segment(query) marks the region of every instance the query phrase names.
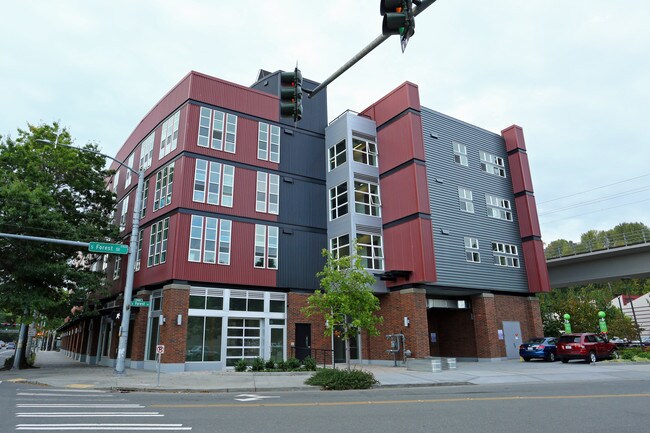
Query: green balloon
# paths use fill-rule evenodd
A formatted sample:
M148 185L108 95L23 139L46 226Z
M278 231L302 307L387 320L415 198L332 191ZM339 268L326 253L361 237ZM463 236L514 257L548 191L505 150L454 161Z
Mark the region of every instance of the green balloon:
M567 320L569 320L571 316L568 314L564 314L563 318Z
M604 311L600 311L599 310L598 315L600 318L604 318L606 317L606 313Z

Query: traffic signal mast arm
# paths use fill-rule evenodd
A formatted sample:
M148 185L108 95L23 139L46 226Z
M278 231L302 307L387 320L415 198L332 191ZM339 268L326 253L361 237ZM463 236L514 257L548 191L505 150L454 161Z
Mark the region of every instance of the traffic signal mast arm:
M364 57L383 42L391 36L391 34L382 34L375 39L352 58L315 88L311 91L305 90L308 94L308 97L311 98L323 89L348 69ZM416 0L412 0L412 3L416 5L412 10L412 17L416 16L422 12L437 0L424 0L420 1ZM383 6L386 0L382 0L380 8L382 12L384 11Z

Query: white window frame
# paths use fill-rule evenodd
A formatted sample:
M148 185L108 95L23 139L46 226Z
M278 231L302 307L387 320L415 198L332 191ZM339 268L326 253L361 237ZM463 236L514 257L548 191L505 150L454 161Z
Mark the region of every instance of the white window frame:
M138 248L136 254L134 265L134 271L139 271L140 269L141 260L143 243L143 230L139 230L137 248Z
M330 189L329 200L330 220L333 220L348 214L349 210L348 201L349 203L347 182L344 182L331 188ZM345 190L341 191L342 187Z
M122 202L120 220L119 226L119 230L120 232L126 229L127 221L127 216L129 204L129 195L127 195L123 198Z
M481 170L494 175L504 178L506 177L505 166L504 159L484 151L479 151L479 153L481 164Z
M480 257L479 244L479 239L472 237L464 237L465 257L466 261L472 263L481 263Z
M331 171L347 162L347 156L346 141L345 139L328 148L329 164L329 171ZM342 156L342 161L338 161L340 156Z
M466 145L460 143L455 141L452 141L453 150L454 154L454 159L457 164L464 166L468 166L467 148Z
M279 214L279 175L259 171L257 172L256 189L256 212L275 214Z
M274 270L278 270L279 242L279 228L274 226L269 226L257 224L255 226L255 239L254 260L253 264L255 268L262 269L264 268Z
M212 217L205 217L198 215L192 215L191 219L188 250L188 262L226 265L230 265L230 254L232 223L230 220L220 219Z
M362 181L355 179L354 182L355 213L378 217L381 217L381 206L379 186L378 184L370 182ZM359 201L358 196L362 197L365 201ZM366 190L362 189L365 185ZM367 208L368 212L365 212Z
M156 182L153 207L154 212L170 204L172 200L174 170L174 161L159 170L156 174Z
M378 161L377 145L374 141L352 136L352 155L353 161L373 167L377 167Z
M141 219L145 217L146 214L149 189L149 181L148 179L144 179L143 184L143 188L141 198L141 207L140 211Z
M159 150L159 161L177 148L178 131L180 116L180 110L178 110L165 120L162 125Z
M151 229L147 267L151 267L166 263L168 237L169 231L169 218L166 218L151 225Z
M358 232L356 238L356 245L359 249L359 257L367 263L371 265L370 267L365 267L365 269L378 270L384 270L383 240L381 235ZM365 243L359 239L363 236L370 236L370 243ZM370 248L370 255L364 254L364 248Z
M236 153L236 147L237 125L237 116L230 113L226 113L226 117L224 138L223 143L224 147L224 151L230 153Z
M139 164L139 168L144 171L151 167L152 163L153 156L154 140L155 133L153 131L141 144Z
M470 213L474 213L473 195L472 190L462 187L458 187L458 193L460 205L460 210L464 212Z
M128 169L126 169L126 171L125 188L129 186L131 184L132 176L132 171ZM127 167L131 169L133 169L134 159L135 155L133 152L129 157L127 161Z
M112 190L113 192L113 193L117 194L119 181L120 168L118 167L114 175L113 181L114 181Z
M494 259L494 264L498 266L516 268L520 268L520 262L518 254L518 247L515 245L492 241L492 247Z
M113 280L116 280L120 278L121 264L121 256L116 256L114 261Z
M279 163L280 155L280 128L275 125L270 125L263 122L259 122L258 131L258 150L257 157L258 159L272 162Z
M489 217L506 221L513 221L512 211L511 206L510 200L505 199L491 194L486 194L486 201L487 213L488 217Z
M338 258L346 256L349 256L350 252L350 234L344 234L330 239L330 243L329 247L333 257ZM347 254L342 255L340 254L347 251Z

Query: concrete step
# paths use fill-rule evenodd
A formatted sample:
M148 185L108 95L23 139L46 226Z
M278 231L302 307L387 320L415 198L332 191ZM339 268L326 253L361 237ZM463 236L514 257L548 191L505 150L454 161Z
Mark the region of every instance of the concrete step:
M417 359L413 358L408 358L406 364L407 370L429 372L439 372L443 370L452 370L457 369L456 358L437 357L429 357L425 358L421 358Z

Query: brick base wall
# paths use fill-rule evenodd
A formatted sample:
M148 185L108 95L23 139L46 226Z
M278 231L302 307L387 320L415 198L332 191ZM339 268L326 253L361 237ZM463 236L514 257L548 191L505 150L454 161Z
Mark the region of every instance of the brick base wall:
M161 363L184 363L185 359L187 330L187 317L189 306L189 285L172 284L163 287L162 306L162 315L165 319L165 323L160 328L160 343L165 345L165 352L161 359ZM181 325L176 324L178 315L182 315Z

